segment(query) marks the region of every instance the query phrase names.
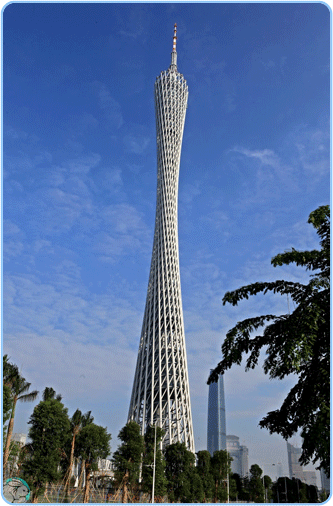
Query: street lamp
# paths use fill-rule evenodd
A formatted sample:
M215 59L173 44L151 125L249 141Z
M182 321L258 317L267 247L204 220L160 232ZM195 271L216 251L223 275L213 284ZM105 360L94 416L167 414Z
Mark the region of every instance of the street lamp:
M262 463L263 471L263 478L264 494L264 501L266 504L267 500L267 490L265 486L264 475L265 477L264 468L264 464L267 465L271 466L275 466L277 464L273 463Z
M155 482L155 477L156 459L156 434L157 422L156 420L154 435L154 450L153 469L153 474L152 493L152 501L150 502L154 503Z
M155 480L156 470L155 472L156 466L156 436L157 422L161 420L160 419L159 416L156 420L155 426L154 437L154 448L153 467L153 473L152 492L152 501L150 502L154 503L155 484ZM181 420L182 419L178 419L171 421L171 423L175 423Z

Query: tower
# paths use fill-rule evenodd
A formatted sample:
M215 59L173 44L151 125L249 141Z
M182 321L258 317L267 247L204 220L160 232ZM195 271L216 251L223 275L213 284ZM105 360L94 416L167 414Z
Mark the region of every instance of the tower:
M157 196L154 239L147 295L136 368L128 417L128 421L133 420L140 424L142 435L149 424L158 425L164 430L163 447L176 442L184 442L188 450L194 452L194 444L183 317L179 264L178 235L178 186L181 149L188 95L188 88L185 78L177 71L176 28L175 24L170 67L156 78L155 87L155 106L157 145Z
M223 375L219 375L218 381L210 384L209 386L208 409L207 438L207 449L213 457L214 452L220 450L226 450L226 425L225 406L224 383Z

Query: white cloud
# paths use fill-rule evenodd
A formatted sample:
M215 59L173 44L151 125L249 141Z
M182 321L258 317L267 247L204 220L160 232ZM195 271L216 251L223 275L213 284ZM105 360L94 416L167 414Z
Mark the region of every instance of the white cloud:
M105 84L99 81L95 81L91 84L97 95L100 107L104 113L107 120L111 128L119 129L124 123L124 121L120 105L111 94L109 90Z
M235 202L235 206L240 209L244 209L254 205L259 209L262 205L269 203L271 209L280 202L283 210L289 194L293 196L292 203L296 199L303 199L308 194L313 196L313 187L323 189L319 186L329 173L330 159L328 135L324 129L314 129L301 125L286 134L278 149L264 148L250 148L242 146L236 146L226 153L227 161L235 174L240 171L242 175L239 197ZM330 197L327 190L327 202Z
M117 204L106 206L100 214L100 217L103 221L103 231L96 236L96 241L93 247L94 251L98 252L100 256L100 260L113 263L122 256L128 254L137 254L148 253L151 249L152 243L151 228L148 227L143 220L143 216L134 206L127 204Z
M4 127L4 138L6 138L17 141L21 140L28 141L34 143L38 142L39 138L35 135L33 134L29 134L26 132L22 130L8 125Z
M149 137L141 136L136 136L132 134L129 134L124 137L123 141L125 146L128 151L133 153L136 154L143 154L146 150L150 143L150 139Z
M197 196L201 194L200 184L199 180L191 183L187 183L180 189L179 200L182 205L186 205L187 206L191 205Z
M24 250L24 242L25 236L18 226L10 220L3 220L3 235L4 239L3 244L3 258L5 262L9 261L9 260L22 254Z

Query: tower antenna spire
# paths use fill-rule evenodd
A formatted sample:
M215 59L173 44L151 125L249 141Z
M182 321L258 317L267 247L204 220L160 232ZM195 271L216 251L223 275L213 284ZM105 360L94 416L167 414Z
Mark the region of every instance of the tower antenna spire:
M177 70L177 54L176 50L177 32L177 23L175 23L174 26L173 45L173 49L171 55L171 65L170 69L173 70Z
M177 23L174 24L174 28L173 45L173 52L176 52L176 48L177 34L176 36L177 32Z

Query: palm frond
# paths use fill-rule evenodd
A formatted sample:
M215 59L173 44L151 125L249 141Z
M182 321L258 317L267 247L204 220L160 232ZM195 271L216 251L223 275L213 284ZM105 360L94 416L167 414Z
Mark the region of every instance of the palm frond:
M27 394L22 395L18 397L18 400L25 402L29 402L35 400L37 396L39 393L40 392L36 390Z

